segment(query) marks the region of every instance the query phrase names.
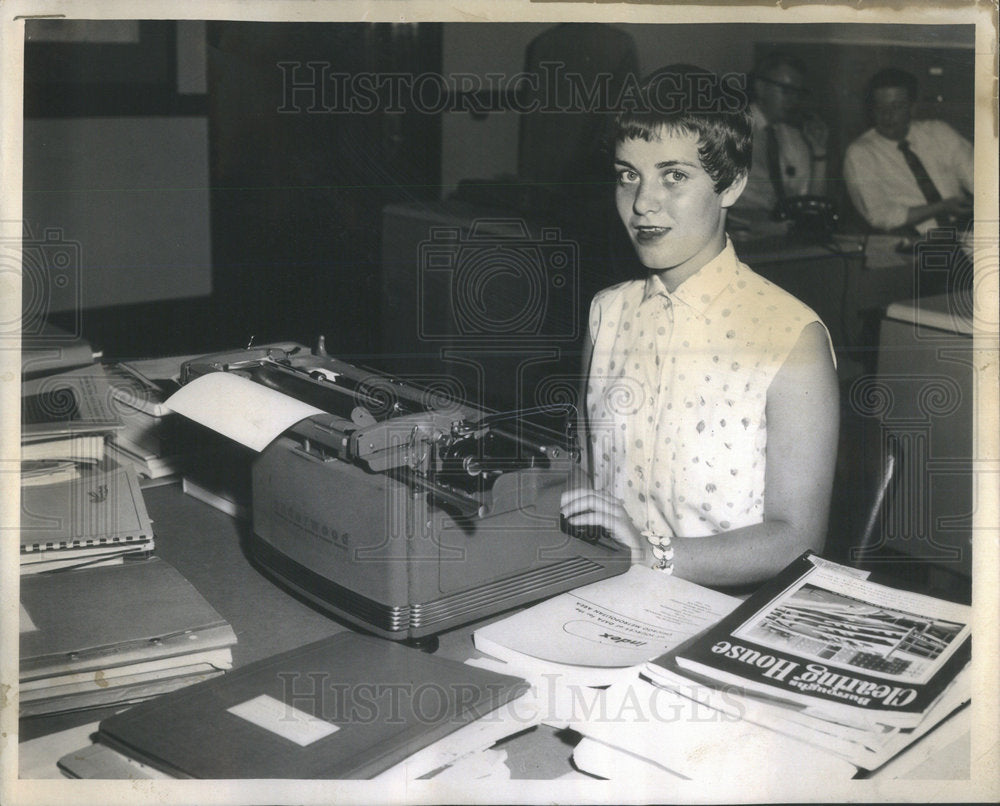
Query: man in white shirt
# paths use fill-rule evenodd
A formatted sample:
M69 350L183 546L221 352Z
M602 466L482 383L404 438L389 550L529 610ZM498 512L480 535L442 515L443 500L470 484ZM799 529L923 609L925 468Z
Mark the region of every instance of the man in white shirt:
M753 139L752 165L746 189L732 210L736 218L753 220L771 217L781 200L802 195L821 195L825 194L828 127L818 116L803 113L803 104L809 93L806 82L806 70L801 61L783 52L777 51L769 54L756 66L751 76Z
M917 97L917 80L912 74L896 69L886 69L876 74L869 82L866 103L874 126L848 146L845 158L844 173L848 192L855 207L874 229L885 231L914 230L922 234L935 227L955 226L972 217L973 153L972 144L941 120L912 120Z

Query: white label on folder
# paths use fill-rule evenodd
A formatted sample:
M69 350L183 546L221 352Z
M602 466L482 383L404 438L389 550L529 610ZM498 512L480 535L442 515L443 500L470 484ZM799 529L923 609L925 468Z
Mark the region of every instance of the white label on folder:
M34 623L22 602L20 605L20 614L19 633L21 634L38 630L37 626Z
M228 708L229 712L256 725L304 747L339 730L338 726L286 704L268 695L260 695L252 699Z

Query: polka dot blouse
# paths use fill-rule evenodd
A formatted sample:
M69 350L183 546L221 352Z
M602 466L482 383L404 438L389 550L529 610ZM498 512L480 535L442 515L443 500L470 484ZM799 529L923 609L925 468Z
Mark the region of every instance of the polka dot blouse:
M587 388L588 452L596 488L614 492L638 528L672 536L700 537L763 522L767 432L765 412L767 389L807 324L820 320L812 310L741 263L729 242L723 252L670 293L656 274L599 291L592 304L589 323L593 349Z

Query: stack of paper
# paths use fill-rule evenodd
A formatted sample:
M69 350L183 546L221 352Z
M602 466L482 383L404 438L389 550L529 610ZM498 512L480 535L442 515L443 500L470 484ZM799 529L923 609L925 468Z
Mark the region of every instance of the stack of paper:
M544 675L557 675L562 685L601 686L637 677L637 667L715 623L740 603L737 599L672 576L668 576L644 566L633 566L626 573L567 592L474 631L475 648L507 664L510 672L535 680Z
M120 564L125 557L149 554L154 548L152 526L134 469L130 466L120 466L108 457L99 463L83 469L72 477L47 483L21 486L20 545L21 574L29 574L100 565Z
M173 777L125 756L104 745L92 743L61 756L57 762L58 769L67 777L85 779L147 780L149 779L172 780Z
M105 457L105 440L108 435L121 428L121 422L112 405L110 390L99 366L89 366L60 374L26 381L22 386L21 405L21 486L45 485L73 479L100 462Z
M167 400L166 406L190 421L191 434L196 435L210 461L193 462L182 480L184 492L232 516L244 519L249 518L252 485L250 467L253 454L263 451L278 435L305 418L323 412L314 406L230 372L209 372L184 385Z
M114 399L117 403L123 426L111 439L109 449L121 463L132 462L142 479L162 479L182 472L184 456L173 427L175 418L163 402L179 387L178 378L180 366L190 355L163 359L136 360L105 367Z
M971 654L970 607L876 584L839 565L817 564L805 555L705 634L645 665L643 672L654 683L721 716L741 719L822 750L865 770L875 770L969 701L971 692L967 668Z
M215 778L370 778L388 771L437 742L474 726L478 719L488 723L497 709L517 697L527 688L524 681L427 654L384 640L346 632L240 668L226 675L141 704L101 721L97 742L129 758L176 777ZM430 754L435 764L440 755Z
M125 562L119 566L82 569L22 578L21 591L20 662L20 715L29 716L135 702L214 676L232 667L231 647L237 642L232 628L171 565L157 558Z
M969 702L971 689L968 668L963 669L941 697L916 726L908 728L871 722L854 723L837 721L816 711L765 698L746 695L743 691L727 687L717 688L699 683L692 679L663 667L649 678L655 679L656 684L704 707L706 713L717 712L720 716L744 720L821 749L831 755L846 760L860 770L875 771Z
M80 434L59 436L23 442L21 448L21 486L25 487L52 484L79 478L82 473L98 464L105 456L105 437L101 434Z
M93 364L101 355L88 341L48 322L28 317L22 322L21 359L21 378L32 378Z
M657 781L681 778L716 783L737 781L766 801L769 788L789 775L806 769L813 780L848 780L858 771L852 764L819 748L725 712L717 712L683 696L638 678L615 684L600 693L589 709L578 709L571 727L585 737L574 750L573 761L580 770L612 780Z
M118 562L126 553L151 551L153 544L151 525L134 471L115 462L107 453L107 438L122 428L104 371L98 364L25 382L21 390L21 490L20 549L22 573L30 574L77 566Z

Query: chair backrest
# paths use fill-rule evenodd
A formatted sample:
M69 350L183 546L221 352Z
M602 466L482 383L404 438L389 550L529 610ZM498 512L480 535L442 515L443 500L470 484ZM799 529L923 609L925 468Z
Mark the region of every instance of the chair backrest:
M857 567L880 545L879 532L882 523L886 505L891 496L897 474L899 458L899 447L895 438L890 433L883 442L885 453L868 515L857 547L850 549L850 558Z

